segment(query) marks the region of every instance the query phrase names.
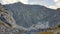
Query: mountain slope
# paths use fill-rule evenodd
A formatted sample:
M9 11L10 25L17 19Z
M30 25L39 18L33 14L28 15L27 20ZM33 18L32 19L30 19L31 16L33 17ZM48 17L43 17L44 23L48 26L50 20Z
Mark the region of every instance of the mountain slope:
M15 19L17 23L18 24L25 27L29 27L33 25L34 24L42 23L43 24L47 22L48 22L50 28L51 27L52 27L58 24L59 24L60 20L60 13L58 11L51 9L45 7L40 5L26 5L19 2L17 3L6 5L3 6L8 10L12 11L13 15L13 16Z

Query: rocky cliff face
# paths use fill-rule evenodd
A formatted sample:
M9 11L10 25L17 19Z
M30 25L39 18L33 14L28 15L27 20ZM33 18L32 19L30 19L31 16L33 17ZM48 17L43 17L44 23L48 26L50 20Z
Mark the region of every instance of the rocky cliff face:
M20 26L17 25L13 17L13 15L10 11L3 7L4 6L0 4L0 34L20 34L24 32L24 28L21 27L20 29Z
M50 9L40 5L26 5L19 2L17 3L6 5L4 5L5 8L9 10L13 13L13 16L16 21L18 25L20 25L24 27L28 27L27 28L33 25L34 24L42 23L43 24L47 22L48 22L49 26L49 27L53 27L57 25L58 23L59 25L60 20L59 22L60 18L60 17L59 13L60 15L59 11L52 9Z
M8 5L0 5L0 24L1 24L0 28L0 32L3 34L4 33L9 34L13 33L11 34L30 34L38 31L40 30L37 30L41 27L36 27L36 25L44 24L44 26L47 21L49 25L49 27L53 27L59 24L60 24L60 9L55 10L47 8L43 6L37 5L25 5L19 2L17 3L16 3ZM38 29L34 29L37 28L38 28ZM16 23L15 21L16 19ZM13 13L13 14L12 15L12 13ZM14 21L14 19L15 19L15 20ZM4 26L4 27L3 28L3 26ZM5 27L6 27L6 28L5 29ZM33 28L30 28L31 27ZM7 28L9 29L6 29ZM2 32L3 31L5 32Z
M16 24L15 23L15 20L13 18L11 13L9 13L11 12L6 9L1 5L0 6L0 20L6 24L12 27L12 25Z

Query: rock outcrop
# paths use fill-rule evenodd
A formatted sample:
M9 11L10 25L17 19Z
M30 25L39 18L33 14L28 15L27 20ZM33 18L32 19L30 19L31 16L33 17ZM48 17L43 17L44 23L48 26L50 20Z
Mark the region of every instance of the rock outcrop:
M26 5L19 2L17 3L6 5L0 5L0 21L2 25L3 26L9 29L6 30L9 30L7 31L11 33L10 34L12 33L9 31L13 30L14 30L15 34L16 33L14 29L19 30L19 32L23 32L22 33L23 34L31 34L35 32L38 32L39 30L41 27L37 26L39 27L35 26L39 24L40 26L40 24L44 24L44 26L47 21L49 26L50 27L54 27L58 25L59 23L60 25L60 9L54 10L55 9L50 9L43 6L37 5ZM39 31L44 31L44 29L42 29ZM13 13L13 14L12 15L12 13ZM16 22L15 23L15 21L16 21ZM31 27L31 28L30 29L30 27ZM35 29L34 30L34 28L35 28ZM37 28L39 29L36 29ZM12 32L13 32L14 31L12 31ZM25 33L25 32L26 32L27 33ZM20 33L20 34L21 34L21 33Z
M1 5L0 6L0 21L4 22L6 24L11 27L13 27L14 24L15 26L15 21L12 16L10 12L11 11L9 11L6 9Z
M20 34L24 32L25 31L26 31L24 27L17 25L13 17L13 15L10 11L3 7L4 6L0 4L0 34Z
M59 25L60 19L60 12L57 10L52 9L39 5L27 5L20 3L22 2L18 2L13 4L4 5L5 8L11 11L14 15L13 16L17 23L17 24L27 28L31 27L33 24L37 24L40 23L44 24L48 22L49 27L53 27L57 25L58 23Z

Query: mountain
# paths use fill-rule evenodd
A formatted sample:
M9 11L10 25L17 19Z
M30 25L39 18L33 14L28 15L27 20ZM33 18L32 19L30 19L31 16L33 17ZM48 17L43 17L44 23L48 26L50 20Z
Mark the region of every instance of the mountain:
M33 25L34 24L42 23L43 24L47 22L48 22L49 26L49 27L53 27L57 25L58 24L60 24L60 15L59 11L52 9L39 5L27 5L20 3L22 2L17 2L17 3L5 5L3 5L6 9L11 11L13 14L14 19L15 19L17 24L27 28Z

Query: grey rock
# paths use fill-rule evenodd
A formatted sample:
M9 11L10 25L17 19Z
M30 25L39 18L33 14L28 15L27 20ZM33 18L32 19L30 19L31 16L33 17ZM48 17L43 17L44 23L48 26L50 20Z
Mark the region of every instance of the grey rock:
M8 10L10 10L13 14L13 16L17 23L15 23L24 27L28 28L34 24L40 23L44 23L43 24L47 22L49 23L49 27L53 27L57 25L58 24L60 24L59 21L60 23L60 12L57 10L52 9L39 5L27 5L20 3L22 2L17 2L17 3L5 5L3 6Z

